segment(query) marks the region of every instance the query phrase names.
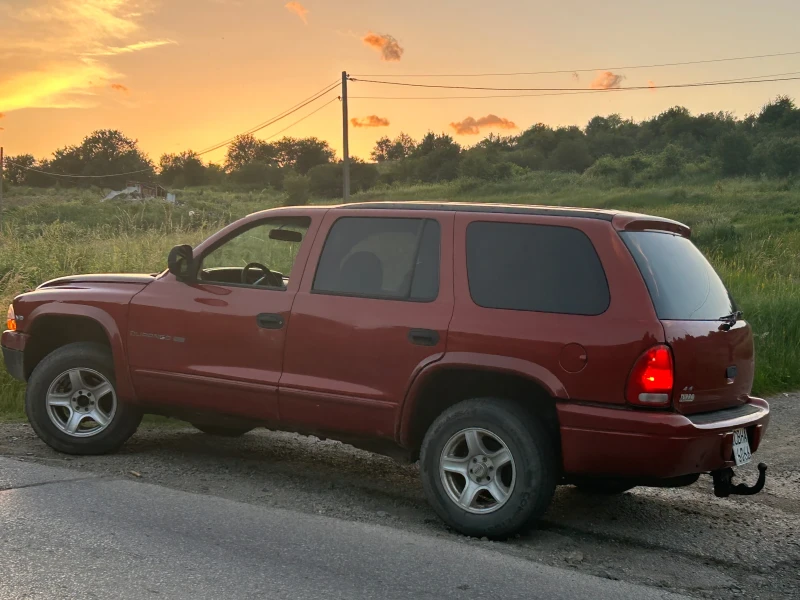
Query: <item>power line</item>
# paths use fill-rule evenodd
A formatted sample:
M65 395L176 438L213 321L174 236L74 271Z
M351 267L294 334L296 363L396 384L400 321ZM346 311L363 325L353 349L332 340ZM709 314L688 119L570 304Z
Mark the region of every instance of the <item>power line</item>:
M327 86L321 91L270 119L237 135L251 134L261 130L281 120L333 91L340 85L338 80ZM229 144L237 137L235 136L207 148L197 153L200 156L221 148Z
M753 78L677 84L637 86L601 89L547 88L509 88L441 85L384 81L352 78L351 81L357 82L420 88L451 89L485 91L519 91L542 92L563 92L567 94L579 92L591 93L614 92L641 90L668 89L732 85L752 83L778 82L799 80L800 77L788 77L784 78L760 79Z
M478 95L446 96L350 96L351 99L389 100L441 100L464 99L540 97L591 94L632 90L653 90L658 88L710 85L718 85L740 83L757 83L761 82L794 80L798 78L774 79L768 79L800 74L800 70L786 73L756 76L744 78L721 80L691 84L681 84L677 86L644 86L624 88L594 89L583 89L568 91L558 91L542 93L524 94Z
M265 138L265 141L271 140L299 123L305 120L329 105L334 102L341 99L340 97L335 97L330 100L310 113L301 118L269 137Z
M117 177L136 174L146 172L153 172L152 168L138 170L129 172L101 175L76 175L62 174L44 171L19 164L6 159L6 164L10 164L23 169L34 172L55 177L74 178L78 178L82 179L89 178L100 178Z
M749 60L778 57L800 55L800 51L757 55L738 57L734 57L677 62L655 64L611 67L570 69L545 71L525 72L474 73L468 73L454 74L450 73L442 74L367 74L355 75L359 77L392 77L396 78L415 77L482 77L560 74L600 71L627 70L703 64Z

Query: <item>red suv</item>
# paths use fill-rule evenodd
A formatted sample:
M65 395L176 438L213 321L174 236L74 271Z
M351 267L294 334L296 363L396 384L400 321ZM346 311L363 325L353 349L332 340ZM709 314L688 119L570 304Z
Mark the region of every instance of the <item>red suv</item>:
M227 226L197 247L177 246L170 254L168 271L154 275L81 275L52 280L13 300L2 342L7 369L27 383L26 410L34 430L49 446L66 453L93 454L114 451L134 433L144 412L183 418L209 434L238 435L260 426L334 438L375 451L420 461L423 487L436 512L453 528L471 535L503 536L518 530L544 513L558 484L570 484L596 492L617 493L638 485L675 486L692 484L701 473L713 473L716 494L753 493L763 485L763 468L757 486L732 485L733 467L751 460L769 421L768 403L750 395L754 366L752 333L717 274L689 239L688 227L667 219L621 212L529 206L415 203L369 203L332 207L279 208L256 213Z

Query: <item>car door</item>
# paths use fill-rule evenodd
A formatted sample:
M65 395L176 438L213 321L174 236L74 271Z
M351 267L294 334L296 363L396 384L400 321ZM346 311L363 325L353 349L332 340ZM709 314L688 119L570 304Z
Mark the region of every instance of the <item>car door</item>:
M277 387L282 368L286 328L293 299L299 287L303 267L310 245L306 238L314 234L310 216L285 216L246 221L195 251L196 278L182 283L169 273L156 280L133 299L130 308L128 347L132 378L138 397L147 403L176 405L181 407L268 420L277 419Z
M445 351L448 325L453 309L452 272L452 235L453 213L421 213L417 211L393 211L391 218L381 209L337 209L329 212L317 237L291 315L279 395L281 419L315 430L346 432L363 436L393 438L397 412L414 375L423 365L439 360Z

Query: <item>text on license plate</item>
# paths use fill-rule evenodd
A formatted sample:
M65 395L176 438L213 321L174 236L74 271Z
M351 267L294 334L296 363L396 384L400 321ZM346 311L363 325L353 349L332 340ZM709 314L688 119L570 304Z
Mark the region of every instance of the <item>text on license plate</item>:
M746 429L738 429L733 432L734 437L733 444L733 453L735 462L738 467L751 461L752 457L747 434Z

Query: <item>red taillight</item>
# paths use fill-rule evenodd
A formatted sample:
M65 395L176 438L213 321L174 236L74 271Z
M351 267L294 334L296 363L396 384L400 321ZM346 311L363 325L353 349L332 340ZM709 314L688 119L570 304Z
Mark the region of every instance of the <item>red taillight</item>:
M628 403L640 406L657 407L668 407L671 403L672 391L674 379L673 363L671 350L666 345L658 345L648 350L636 361L629 377L626 389L626 398Z

